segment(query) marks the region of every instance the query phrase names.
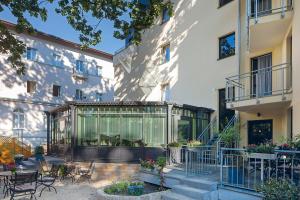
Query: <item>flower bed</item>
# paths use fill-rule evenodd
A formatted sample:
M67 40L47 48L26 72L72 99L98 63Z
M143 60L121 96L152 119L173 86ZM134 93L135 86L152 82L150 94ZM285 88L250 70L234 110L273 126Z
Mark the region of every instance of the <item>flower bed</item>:
M162 195L167 193L168 191L167 190L163 191L159 191L159 186L152 185L152 184L137 182L132 183L126 182L121 182L114 184L104 188L98 190L97 193L97 198L100 200L146 200L144 199L150 200L154 200L161 199Z

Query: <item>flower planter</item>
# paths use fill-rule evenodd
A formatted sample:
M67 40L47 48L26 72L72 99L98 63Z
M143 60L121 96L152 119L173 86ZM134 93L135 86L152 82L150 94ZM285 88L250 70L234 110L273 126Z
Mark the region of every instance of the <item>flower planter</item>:
M276 159L276 155L275 154L259 153L249 153L248 156L248 158L261 159L271 160L275 160Z
M158 173L157 169L154 168L154 169L147 168L141 167L141 171L151 173L153 173L157 174Z
M181 154L182 148L180 147L169 147L169 153L170 161L171 163L169 164L180 164L181 162Z
M229 167L227 168L228 170L228 183L231 184L243 184L243 168L239 167Z

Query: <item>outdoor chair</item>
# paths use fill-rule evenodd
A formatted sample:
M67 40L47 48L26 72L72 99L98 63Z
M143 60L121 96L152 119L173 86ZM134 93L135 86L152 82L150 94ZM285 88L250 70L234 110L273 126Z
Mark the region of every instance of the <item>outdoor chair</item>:
M70 163L62 166L63 168L63 173L61 175L60 181L65 180L67 178L71 178L72 184L75 180L76 172L76 166L73 164Z
M26 196L30 195L30 199L32 199L34 197L36 199L35 195L37 187L38 171L34 171L36 172L16 172L12 179L10 180L9 185L9 189L11 196L10 200L14 199L16 197L22 196Z
M51 170L50 169L49 173L43 175L42 173L40 177L38 180L39 186L43 186L42 190L41 191L39 196L41 197L42 194L44 190L48 188L50 192L52 187L53 188L55 192L56 193L57 193L56 188L53 186L58 176L59 166L60 165L52 165Z
M51 169L48 165L46 161L40 161L40 171L43 175L48 174L50 173Z
M94 169L94 161L91 161L88 168L82 168L78 169L78 173L79 177L77 180L77 183L80 179L84 178L84 179L88 180L89 184L90 183L91 177L93 173Z

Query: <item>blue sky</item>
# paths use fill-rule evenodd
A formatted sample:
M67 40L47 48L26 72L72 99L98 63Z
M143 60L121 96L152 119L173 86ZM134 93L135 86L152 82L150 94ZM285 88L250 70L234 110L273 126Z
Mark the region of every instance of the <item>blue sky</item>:
M80 43L79 38L79 33L72 29L72 27L68 24L66 19L56 13L53 6L47 6L48 10L48 19L46 22L42 22L41 20L33 18L28 18L29 20L37 30L47 33L78 43ZM102 31L102 42L91 48L95 48L109 53L113 53L124 45L124 41L117 39L113 37L113 23L107 20L103 20L99 26ZM2 11L4 12L0 12L0 19L16 23L16 18L6 10ZM93 23L91 18L91 24L96 24L96 21Z

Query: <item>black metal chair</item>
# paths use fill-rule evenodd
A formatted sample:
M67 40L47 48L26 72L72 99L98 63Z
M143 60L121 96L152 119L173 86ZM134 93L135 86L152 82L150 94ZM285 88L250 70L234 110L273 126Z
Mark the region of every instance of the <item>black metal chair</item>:
M57 193L56 188L53 186L58 176L59 166L60 165L52 165L51 170L50 169L49 173L43 175L42 173L40 177L38 180L39 186L43 186L42 190L41 191L39 196L41 197L42 194L44 190L48 188L50 192L52 187L53 188L55 192L56 193Z
M15 196L16 197L22 196L26 196L30 195L30 199L32 199L34 197L36 199L35 195L37 187L38 171L34 171L36 172L16 172L15 174L10 181L9 186L9 188L11 196L10 200L13 200Z
M71 178L72 184L75 180L76 172L76 166L71 163L69 164L60 166L62 167L63 174L62 172L61 176L60 181L65 180L68 178Z
M78 170L79 178L78 177L77 182L81 179L83 178L87 179L90 184L91 177L93 173L94 169L94 161L91 161L89 167L85 169L86 168L82 168Z

